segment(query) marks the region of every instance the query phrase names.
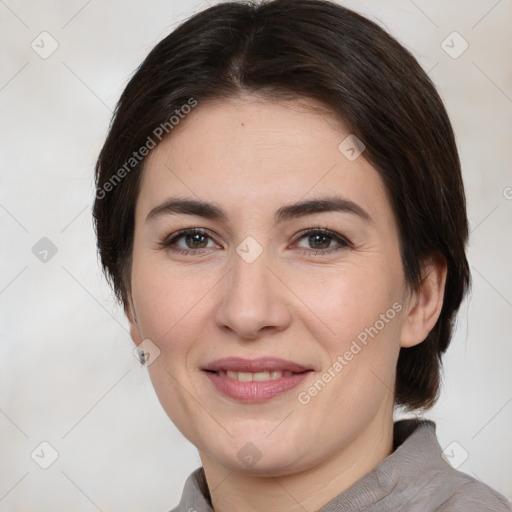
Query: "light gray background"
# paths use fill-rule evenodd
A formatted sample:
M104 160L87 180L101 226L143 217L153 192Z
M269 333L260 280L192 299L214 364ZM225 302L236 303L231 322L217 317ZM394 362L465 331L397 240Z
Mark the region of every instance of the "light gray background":
M158 403L145 371L135 360L122 311L116 306L98 268L90 211L94 193L93 166L117 100L127 80L149 50L179 22L208 4L182 1L55 1L0 0L1 67L0 75L2 182L0 198L1 245L0 300L1 313L0 402L0 511L56 510L93 511L166 511L178 502L186 476L201 464L195 450L174 427ZM413 52L440 90L454 124L463 165L471 227L469 257L473 273L473 292L461 309L456 336L445 359L446 375L442 399L427 416L437 421L438 438L454 464L512 498L512 346L510 336L512 305L512 248L510 228L512 218L511 133L512 96L511 49L512 1L351 0L343 3L377 20ZM31 250L42 237L48 237L59 251L45 263L39 260ZM32 40L41 53L52 47L45 30L58 42L58 49L45 60L31 48ZM60 455L47 470L35 463L51 462L51 449L39 444L46 440ZM453 58L441 47L457 53L465 43L451 32L457 31L470 46L459 58Z

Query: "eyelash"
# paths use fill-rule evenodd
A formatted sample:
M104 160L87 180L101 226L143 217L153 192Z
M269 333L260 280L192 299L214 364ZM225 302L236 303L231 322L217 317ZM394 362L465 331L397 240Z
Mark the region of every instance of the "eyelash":
M308 255L323 256L342 250L349 248L353 248L353 244L345 237L333 231L323 228L318 227L313 229L311 228L300 232L295 239L295 243L308 236L322 235L332 239L340 245L333 247L318 250L312 249L303 249L302 252ZM167 249L180 254L189 255L205 250L212 250L207 248L193 249L185 249L174 246L177 241L187 235L203 235L209 237L212 241L213 238L208 231L200 228L188 228L177 232L166 238L158 244L160 248Z

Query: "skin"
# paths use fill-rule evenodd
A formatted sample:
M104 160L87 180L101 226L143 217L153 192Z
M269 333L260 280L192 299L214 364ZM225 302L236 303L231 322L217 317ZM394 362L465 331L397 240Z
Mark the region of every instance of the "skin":
M135 345L148 338L161 352L147 368L156 392L167 415L199 451L216 512L251 511L316 510L353 484L391 453L395 371L399 349L422 342L436 322L441 310L446 271L444 263L432 261L425 263L425 277L419 290L411 291L405 281L400 255L397 225L381 177L362 155L350 162L337 147L350 133L343 123L314 100L272 101L256 96L242 96L235 99L201 102L148 157L137 202L130 302L126 308ZM314 370L299 386L262 403L242 403L220 394L200 370L209 362L228 355L249 358L272 356L294 361ZM353 340L397 303L402 308L307 405L299 402L297 394L311 387L350 347ZM327 211L275 223L274 213L285 204L338 195L357 204L372 218L368 221L351 212ZM196 215L169 213L146 219L150 210L175 197L215 203L226 212L227 220L209 219ZM250 264L240 257L235 248L250 235L264 251ZM185 228L204 228L211 238L180 238L166 248L158 244ZM345 246L331 238L298 237L303 230L326 228L351 241ZM258 462L250 467L236 455L249 442ZM172 249L189 249L188 255Z

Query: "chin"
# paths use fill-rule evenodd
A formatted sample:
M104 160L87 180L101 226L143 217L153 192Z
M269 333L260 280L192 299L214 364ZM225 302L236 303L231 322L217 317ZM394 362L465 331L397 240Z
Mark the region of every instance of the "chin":
M308 457L307 448L302 440L299 452L298 443L289 437L283 438L276 437L271 440L264 437L249 436L246 434L232 439L230 443L225 444L222 451L218 451L218 445L209 450L210 456L218 463L232 471L254 476L282 476L299 472L314 465L315 461Z

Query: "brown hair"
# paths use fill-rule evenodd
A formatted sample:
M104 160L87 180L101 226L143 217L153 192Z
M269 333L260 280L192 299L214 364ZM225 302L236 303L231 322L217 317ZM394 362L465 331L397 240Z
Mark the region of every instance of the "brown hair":
M458 154L451 125L442 102L431 81L410 53L375 23L335 3L325 0L275 0L264 3L239 1L219 4L198 13L179 26L152 50L127 85L116 108L108 136L97 161L96 176L97 193L93 211L99 252L105 273L117 296L126 306L129 293L135 205L145 158L137 151L155 140L155 130L163 126L167 135L172 129L171 117L179 115L184 105L210 98L226 98L253 91L273 99L312 97L331 108L366 146L364 157L376 168L383 180L399 227L401 255L406 279L412 289L417 289L422 279L422 262L434 255L441 256L447 263L447 278L442 311L437 323L424 342L410 348L401 348L397 369L395 402L408 408L431 407L439 392L441 355L449 345L455 314L471 281L465 252L468 230L464 192Z

